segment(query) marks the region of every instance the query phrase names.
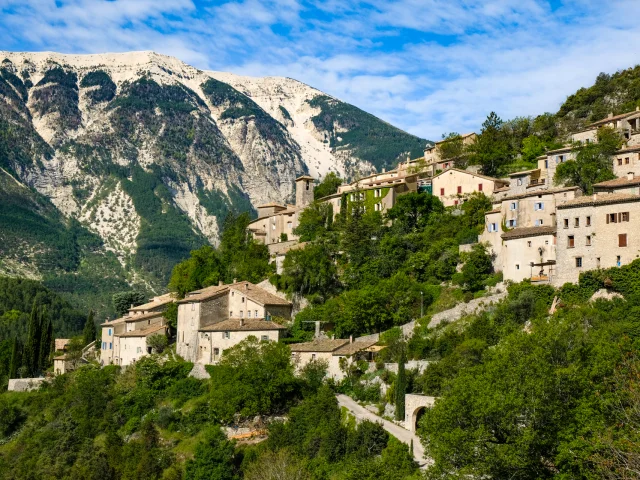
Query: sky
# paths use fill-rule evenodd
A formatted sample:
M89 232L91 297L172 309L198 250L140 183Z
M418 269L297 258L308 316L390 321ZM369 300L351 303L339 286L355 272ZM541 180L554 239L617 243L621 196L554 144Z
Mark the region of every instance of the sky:
M437 140L445 133L478 131L485 117L493 110L504 119L556 111L567 96L583 86L590 86L599 72L611 73L640 63L640 0L323 0L0 0L0 50L75 53L95 53L151 50L176 57L199 68L257 76L285 76L294 78L350 103L422 138Z

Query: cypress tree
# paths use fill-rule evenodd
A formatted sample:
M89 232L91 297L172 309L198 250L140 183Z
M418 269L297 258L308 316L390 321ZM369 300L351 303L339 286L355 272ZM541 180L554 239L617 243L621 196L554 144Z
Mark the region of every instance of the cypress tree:
M10 362L9 371L9 379L17 378L18 369L21 364L22 358L22 352L20 343L17 337L15 337L13 342Z
M40 323L41 327L41 336L38 361L38 372L42 372L48 368L50 359L53 333L51 318L47 313L45 308L43 307L41 311L41 319Z
M403 347L398 363L398 372L396 381L395 396L395 416L396 420L404 420L405 414L405 396L407 388L406 371L405 372L406 355Z
M94 321L94 313L91 309L87 318L83 331L83 342L85 346L96 340L96 327Z
M39 361L41 332L40 319L38 315L38 309L35 299L34 301L29 321L27 339L23 353L23 364L26 368L26 374L31 377L35 376L38 370L39 365Z

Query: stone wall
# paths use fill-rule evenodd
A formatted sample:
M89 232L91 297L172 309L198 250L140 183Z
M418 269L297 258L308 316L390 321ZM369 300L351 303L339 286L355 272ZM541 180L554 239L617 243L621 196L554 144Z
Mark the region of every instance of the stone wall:
M46 379L44 378L24 378L22 379L10 379L8 385L8 391L26 392L27 391L37 390Z
M503 299L507 296L506 290L490 296L474 299L467 303L461 303L450 309L433 315L428 326L429 328L433 328L443 322L452 322L466 315L470 315L485 309L486 307Z
M405 412L404 427L411 432L416 432L416 421L421 410L425 408L431 408L435 403L436 397L414 394L405 394Z

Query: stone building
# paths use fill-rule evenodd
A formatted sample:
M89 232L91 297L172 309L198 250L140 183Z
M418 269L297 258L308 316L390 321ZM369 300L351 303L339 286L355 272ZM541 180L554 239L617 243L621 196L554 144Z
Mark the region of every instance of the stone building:
M155 297L149 302L139 306L132 306L124 317L101 324L102 333L101 338L100 362L103 366L112 364L124 366L130 365L143 356L152 353L151 348L147 343L147 338L153 335L168 335L168 329L163 314L169 304L175 301L174 295L169 293L161 296Z
M556 256L557 260L556 275L553 283L558 286L568 282L577 282L580 273L589 270L619 266L629 263L640 256L640 235L634 225L640 217L640 196L627 193L599 193L581 197L558 206L557 215L558 219Z
M430 176L434 176L440 172L454 167L456 158L452 158L442 159L442 153L443 147L454 140L450 139L446 139L427 146L424 151L424 157ZM475 133L471 132L460 136L462 140L462 144L463 148L468 147L476 142L477 136Z
M495 190L509 185L508 181L491 177L454 168L451 168L434 176L431 180L431 190L433 195L438 197L445 206L454 206L463 203L473 192L481 192L488 196L492 196Z
M285 327L272 320L276 318L289 320L293 304L249 282L244 281L226 285L218 285L191 292L178 302L178 320L176 346L177 353L188 361L205 364L216 364L225 350L234 346L251 335L261 340L278 341Z
M361 360L365 360L369 362L373 362L376 354L382 347L376 346L377 339L369 340L359 340L355 341L348 339L323 339L319 338L309 342L294 344L290 345L293 363L297 371L301 370L305 366L312 361L326 361L328 368L327 373L327 377L332 378L337 381L344 379L345 375L344 368L356 361Z

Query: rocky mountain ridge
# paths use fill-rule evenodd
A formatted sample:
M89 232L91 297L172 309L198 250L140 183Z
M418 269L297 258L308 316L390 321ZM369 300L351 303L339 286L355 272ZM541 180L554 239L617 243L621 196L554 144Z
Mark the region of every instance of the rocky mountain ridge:
M254 78L199 70L175 58L149 52L88 55L70 55L46 52L36 53L0 52L0 182L23 185L29 192L20 218L40 217L40 224L55 223L60 231L70 232L70 222L84 233L79 237L102 241L102 252L116 258L131 281L142 281L149 286L163 286L173 265L202 243L217 241L221 221L229 210L245 211L268 201L288 202L293 198L294 179L305 172L320 177L332 170L347 178L419 153L426 142L296 80L276 77ZM61 273L36 258L57 247L40 240L30 256L22 257L9 246L0 247L0 273L29 272L34 279ZM22 229L21 219L7 215L0 220L0 227ZM17 191L15 185L0 190L4 194ZM74 266L65 265L69 274L77 273ZM36 225L30 232L37 238Z

